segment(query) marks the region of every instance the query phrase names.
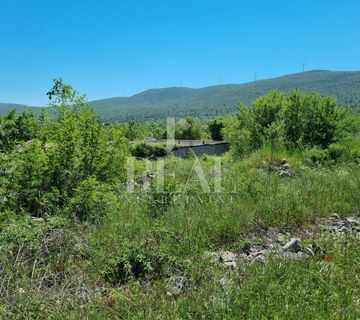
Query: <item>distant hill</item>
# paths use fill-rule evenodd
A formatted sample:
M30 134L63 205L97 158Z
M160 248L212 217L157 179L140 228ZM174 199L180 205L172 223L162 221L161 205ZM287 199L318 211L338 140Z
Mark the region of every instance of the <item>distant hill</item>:
M21 112L29 108L32 108L36 110L41 108L39 108L29 107L25 105L19 104L4 103L0 103L0 114L4 114L13 109L15 109L19 112Z
M94 101L89 104L106 120L141 120L165 118L169 116L190 116L202 118L235 112L239 103L243 102L248 105L256 98L266 93L272 89L278 89L286 92L295 87L305 91L317 91L323 94L337 97L340 104L354 104L360 100L360 72L311 71L302 73L289 75L271 79L242 84L231 84L219 86L213 86L199 89L179 88L152 89L127 98L116 98Z
M296 87L304 91L317 91L323 94L337 97L340 104L353 106L360 101L360 71L347 72L327 71L318 70L288 75L281 77L241 84L231 84L207 87L199 89L183 88L178 87L148 90L130 97L113 98L94 101L90 102L91 107L100 114L104 121L127 121L131 120L140 121L162 119L172 116L182 117L189 116L202 118L231 113L235 112L240 101L248 105L256 98L266 93L273 88L286 92ZM4 111L4 105L0 105L0 113ZM6 104L5 108L10 109Z

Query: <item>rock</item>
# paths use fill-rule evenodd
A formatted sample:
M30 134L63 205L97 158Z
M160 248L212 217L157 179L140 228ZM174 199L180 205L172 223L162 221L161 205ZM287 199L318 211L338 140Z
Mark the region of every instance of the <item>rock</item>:
M258 255L258 257L257 255L253 261L258 263L265 264L265 257L262 255Z
M287 252L291 252L296 253L302 251L302 243L300 239L298 238L293 238L286 244L282 247L282 251L283 250Z
M307 256L301 252L296 252L298 253L292 252L284 252L278 255L279 258L285 260L300 260L304 259L309 256Z
M228 262L236 260L236 256L233 252L227 251L222 251L222 253L221 251L219 255L220 257L220 261L224 262Z
M340 216L336 213L333 213L331 216L332 219L340 220Z
M349 228L345 227L347 226L342 226L341 228L336 231L346 233L350 231Z
M290 167L291 166L287 163L284 164L280 167L284 170L288 170Z
M279 234L277 238L277 241L282 244L284 244L286 241L286 236L284 234L280 233Z
M309 247L306 247L304 251L306 254L310 256L314 256L315 254L312 248L312 246L307 246Z
M32 221L39 223L42 223L46 221L42 218L32 216L30 217Z
M357 220L353 218L350 217L345 220L351 225L360 225L360 222Z
M264 253L264 251L257 251L259 252L255 252L253 255L254 259L255 258L259 256L262 256Z
M170 278L167 285L168 289L167 294L169 296L175 296L179 295L183 292L185 291L188 286L188 281L185 277L181 276L174 276Z
M236 261L227 261L229 262L224 262L223 264L226 268L230 269L234 269L238 266L237 265Z
M236 263L236 256L233 252L227 251L222 251L224 252L220 252L219 257L220 260L226 268L228 268L232 269L236 268L237 264Z

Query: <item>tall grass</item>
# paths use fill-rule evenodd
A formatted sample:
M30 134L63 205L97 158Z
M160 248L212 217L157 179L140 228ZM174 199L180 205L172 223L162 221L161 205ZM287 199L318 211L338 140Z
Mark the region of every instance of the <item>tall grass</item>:
M104 319L182 319L297 318L301 314L303 319L337 318L355 318L359 316L359 292L360 284L355 276L360 262L358 238L335 241L331 239L322 240L333 260L329 263L324 262L322 255L300 262L271 260L266 266L254 265L234 271L228 271L207 257L206 252L217 252L241 247L253 230L271 228L293 232L335 212L343 216L356 214L359 209L360 168L356 165L345 164L337 167L311 168L304 165L296 156L287 156L295 176L281 178L269 163L266 151L260 151L238 163L223 157L222 193L205 195L195 178L187 183L193 163L193 159L183 160L168 159L165 171L176 174L173 183L174 193L156 215L151 204L155 195L138 190L131 194L125 193L122 186L115 186L108 198L116 202L101 225L78 224L63 226L65 219L41 224L25 219L21 225L15 220L2 225L1 261L0 266L1 281L0 315L5 318ZM169 284L174 277L182 277L187 280L184 290L180 295L169 295ZM213 157L202 157L201 162L212 187ZM286 155L278 154L276 158L280 159ZM137 164L139 173L142 164Z

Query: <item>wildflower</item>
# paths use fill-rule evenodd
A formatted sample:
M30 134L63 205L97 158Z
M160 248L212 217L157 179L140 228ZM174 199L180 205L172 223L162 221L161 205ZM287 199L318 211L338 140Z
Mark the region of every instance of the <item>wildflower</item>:
M327 262L331 261L331 256L327 255L326 254L325 259Z

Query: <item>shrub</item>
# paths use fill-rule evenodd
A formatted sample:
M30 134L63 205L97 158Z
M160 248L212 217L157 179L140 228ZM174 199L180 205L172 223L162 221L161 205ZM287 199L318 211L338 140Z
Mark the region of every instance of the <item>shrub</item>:
M65 218L57 217L53 217L45 222L34 222L29 219L21 218L8 224L0 234L0 239L2 246L0 253L2 257L10 262L8 266L12 266L11 272L22 271L25 266L30 272L33 267L35 262L38 269L45 266L51 266L50 271L59 271L64 269L66 264L70 258L70 254L73 250L75 239L74 235L70 230L68 222Z
M33 127L32 116L20 116L20 121L12 114L7 118L6 123L15 118L11 122L19 123L17 127L2 126L0 121L0 134L13 144L18 143L14 149L8 146L4 149L7 153L0 154L0 181L3 189L0 189L0 209L8 209L18 213L26 212L36 216L55 214L64 209L68 204L79 184L90 177L94 177L101 182L111 182L122 181L125 177L125 161L128 147L127 142L122 133L103 129L95 112L90 109L83 97L78 95L69 85L63 84L61 80L56 80L53 88L49 92L49 97L56 100L52 104L52 114L40 116L42 127L37 131ZM14 136L13 132L24 126L28 126L29 130ZM26 141L22 141L37 133L38 138Z
M350 156L352 161L358 164L360 164L360 147L356 148L352 150L351 149L351 153Z
M68 213L81 221L89 222L95 224L101 223L108 214L115 211L117 208L117 203L116 196L111 192L107 186L99 182L93 177L83 181L82 181L76 189L74 197L71 199L68 210Z
M132 154L134 157L143 158L148 158L152 159L161 158L167 156L168 152L167 151L164 147L157 146L153 146L149 144L143 143L139 144L137 144L132 150Z
M223 129L225 126L224 121L220 118L216 119L214 119L208 122L208 128L212 140L220 141L224 139L223 130Z
M311 166L316 167L318 167L324 165L328 159L328 151L326 150L321 149L317 147L313 147L315 148L308 149L304 152L305 160L305 162Z
M308 94L302 93L298 90L292 90L286 97L287 101L284 113L285 137L286 145L291 148L296 148L302 145L313 146L317 146L322 148L326 148L336 140L336 131L340 118L340 110L337 106L336 100L330 97L324 97L317 93L310 93Z
M167 274L167 270L172 264L169 256L162 252L145 246L141 246L137 248L128 248L125 252L121 252L120 256L113 258L109 261L104 275L105 279L113 284L123 284L132 279L143 280L154 280L163 278Z
M149 193L149 212L152 217L157 217L164 213L172 204L174 196L176 192L176 186L175 181L171 178L166 177L164 183L163 189L158 191L158 187L155 183L155 179L151 181Z
M343 157L345 153L345 149L344 146L339 143L335 143L328 146L328 153L329 159L335 162L342 158Z
M242 157L255 150L258 150L266 144L270 145L272 150L280 145L284 144L288 150L300 149L305 146L310 148L317 147L324 149L328 148L332 143L336 143L343 134L343 131L338 128L345 128L343 119L346 115L337 105L336 100L330 97L324 97L317 93L302 93L298 90L294 90L287 94L284 94L278 91L271 91L265 96L259 98L254 101L251 108L247 109L241 104L235 119L235 123L231 123L225 130L227 139L231 144L234 155Z
M14 149L15 146L21 142L28 141L37 137L40 123L32 111L25 111L17 115L15 110L13 110L4 116L0 116L0 152L9 152Z
M202 130L202 128L200 124L190 117L186 117L186 118L181 120L179 126L176 126L175 138L178 139L194 140L199 139L201 138Z

